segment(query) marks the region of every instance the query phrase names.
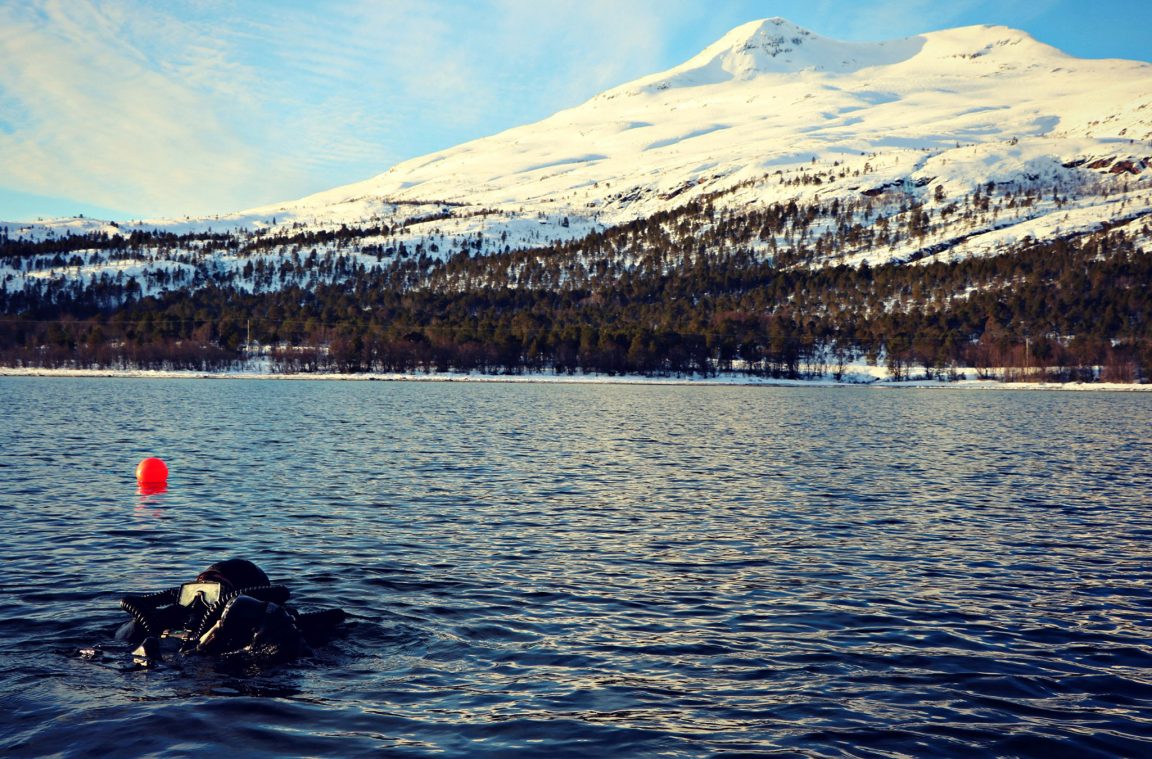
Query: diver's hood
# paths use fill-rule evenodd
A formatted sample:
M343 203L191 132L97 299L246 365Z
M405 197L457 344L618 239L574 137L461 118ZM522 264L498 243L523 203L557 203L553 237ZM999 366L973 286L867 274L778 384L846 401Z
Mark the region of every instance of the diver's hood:
M234 588L243 588L269 585L270 581L266 573L253 563L247 560L238 558L215 563L202 572L198 577L197 581L214 581L223 582Z

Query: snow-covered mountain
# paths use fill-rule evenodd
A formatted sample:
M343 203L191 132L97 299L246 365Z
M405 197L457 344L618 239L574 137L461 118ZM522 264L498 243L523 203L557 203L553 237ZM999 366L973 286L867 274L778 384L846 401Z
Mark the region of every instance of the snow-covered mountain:
M370 179L289 202L208 218L118 225L75 219L36 225L7 224L9 237L40 237L72 231L124 233L134 228L286 235L311 230L359 229L358 244L394 252L400 246L443 257L464 247L483 253L539 247L705 200L720 213L735 214L776 204L851 204L857 223L907 225L909 214L924 213L929 223L884 245L840 243L833 260L850 263L992 254L1018 240L1073 236L1109 223L1143 224L1152 209L1152 63L1077 59L1006 27L973 26L878 43L837 42L775 18L744 24L679 66L620 86L541 121L399 164ZM786 233L757 242L765 256L786 246L809 245L813 238Z

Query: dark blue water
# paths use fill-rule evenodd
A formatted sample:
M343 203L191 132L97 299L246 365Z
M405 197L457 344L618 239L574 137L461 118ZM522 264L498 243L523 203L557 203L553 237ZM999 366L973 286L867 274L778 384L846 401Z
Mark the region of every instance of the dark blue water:
M1137 756L1152 752L1152 394L336 382L0 378L0 752L10 756L144 754L498 756L916 755ZM339 605L357 615L338 638L306 660L256 673L226 672L195 658L133 672L112 638L121 594L167 588L232 555L250 558L292 589L298 607ZM167 492L141 496L133 480L134 465L148 454L165 457L173 471ZM103 644L103 661L78 658L78 648Z

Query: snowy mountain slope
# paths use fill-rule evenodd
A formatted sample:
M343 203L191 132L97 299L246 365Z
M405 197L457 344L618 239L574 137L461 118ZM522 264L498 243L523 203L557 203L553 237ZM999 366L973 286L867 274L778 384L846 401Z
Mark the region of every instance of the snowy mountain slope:
M493 205L559 203L611 223L652 209L615 199L604 185L650 187L658 197L694 180L714 188L779 170L868 154L923 149L939 155L960 146L1042 138L1051 143L1049 154L1062 161L1127 152L1121 143L1139 139L1138 153L1152 153L1152 65L1117 61L1078 61L1009 28L971 27L888 43L840 43L823 39L777 18L742 26L684 65L610 91L541 122L399 165L370 180L269 209L331 217L339 207L381 199L449 201Z
M1079 234L1105 223L1143 219L1152 209L1152 63L1075 59L1016 30L1000 27L967 27L879 43L851 43L826 39L779 18L743 24L682 65L617 87L547 119L400 164L370 179L293 201L210 218L122 224L115 228L94 220L66 220L39 225L6 225L10 237L60 235L72 230L110 233L159 228L178 233L212 230L245 236L341 228L382 228L358 238L358 243L444 256L465 247L483 253L538 247L707 199L719 212L734 213L778 203L852 203L862 223L906 226L919 205L927 209L932 221L916 235L903 235L885 245L846 246L810 264L921 259L926 255L986 255L1026 236L1038 239ZM761 241L763 254L812 241L788 234Z

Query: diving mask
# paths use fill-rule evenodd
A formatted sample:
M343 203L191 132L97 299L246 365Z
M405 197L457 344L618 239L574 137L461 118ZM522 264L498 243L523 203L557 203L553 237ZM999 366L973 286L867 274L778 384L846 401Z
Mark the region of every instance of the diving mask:
M222 584L218 582L195 582L181 584L178 599L178 604L185 607L190 606L199 598L204 605L210 606L218 601L222 594Z

